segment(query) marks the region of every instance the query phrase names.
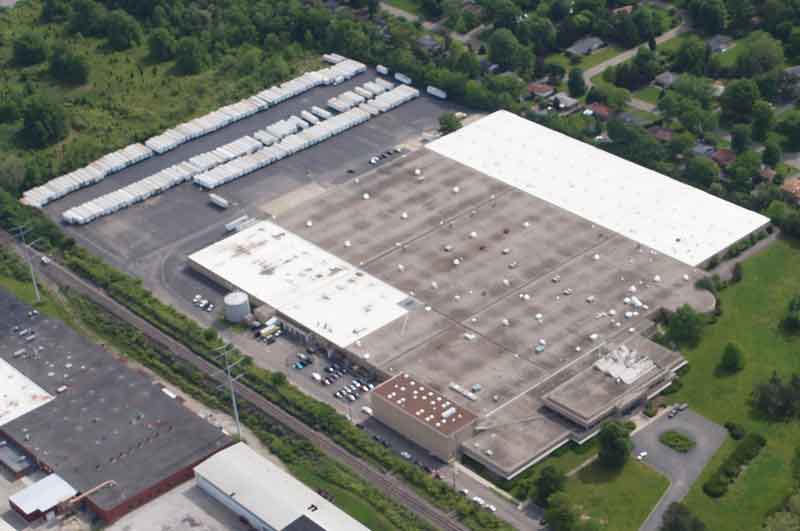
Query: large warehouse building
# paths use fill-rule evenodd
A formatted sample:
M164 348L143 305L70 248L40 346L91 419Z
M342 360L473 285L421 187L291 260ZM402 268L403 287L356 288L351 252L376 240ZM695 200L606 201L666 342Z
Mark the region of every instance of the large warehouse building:
M31 308L0 289L0 373L0 377L13 376L0 388L0 404L4 409L0 415L0 439L8 450L6 459L0 459L16 475L28 471L30 466L19 472L13 468L21 457L51 475L18 494L11 505L25 518L31 520L54 511L74 494L86 496L80 501L105 522L111 522L175 486L190 479L195 465L232 443L229 437L186 408L169 392L145 373L129 368L106 350L77 334L62 322L31 314Z
M370 531L323 497L306 486L279 467L257 453L245 444L240 442L222 451L195 467L195 475L198 486L204 491L247 522L257 531Z
M274 309L293 333L389 380L372 395L376 417L444 460L464 452L501 477L512 477L569 440L581 442L595 434L601 420L621 414L667 386L685 359L647 339L659 312L688 303L703 311L713 308L713 296L693 286L704 273L696 268L769 223L766 218L506 112L497 112L397 160L315 197L284 216L253 225L188 257L192 267L231 289L242 289L258 303ZM451 432L440 411L427 408L418 389L452 404L465 421ZM416 385L396 389L401 377Z

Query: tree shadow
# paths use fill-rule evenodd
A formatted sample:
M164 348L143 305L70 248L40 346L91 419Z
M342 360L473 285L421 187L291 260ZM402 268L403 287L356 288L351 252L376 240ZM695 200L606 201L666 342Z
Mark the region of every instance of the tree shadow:
M604 466L598 461L594 461L594 462L580 470L577 474L577 478L583 483L588 484L600 484L609 483L615 480L622 472L624 467L612 469Z

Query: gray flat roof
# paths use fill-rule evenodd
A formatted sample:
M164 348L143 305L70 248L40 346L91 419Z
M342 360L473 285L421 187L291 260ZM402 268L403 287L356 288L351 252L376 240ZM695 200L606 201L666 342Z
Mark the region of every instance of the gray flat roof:
M7 292L0 290L0 356L56 398L52 401L3 426L0 430L30 454L62 477L78 491L83 492L107 480L115 480L116 487L107 488L89 497L98 507L109 509L186 467L191 466L230 443L228 437L163 392L163 388L144 373L129 368L109 352L78 334L62 322L41 316L32 318L27 316L30 307L21 303ZM17 324L35 329L37 339L30 343L10 330ZM14 358L10 355L24 344L30 354Z
M408 313L363 337L346 350L386 375L408 374L449 399L481 416L476 425L483 428L462 447L503 475L510 475L571 436L585 437L585 428L546 410L545 396L593 364L598 348L637 338L650 327L656 311L689 303L701 310L713 309L713 296L693 286L705 273L523 190L505 183L424 147L332 189L277 217L275 222L409 295ZM573 401L573 406L591 418L598 404ZM471 397L450 387L453 383L468 391L476 383L482 388ZM618 401L609 393L599 398L607 408ZM640 304L634 308L626 298L635 293ZM560 392L570 394L569 385Z

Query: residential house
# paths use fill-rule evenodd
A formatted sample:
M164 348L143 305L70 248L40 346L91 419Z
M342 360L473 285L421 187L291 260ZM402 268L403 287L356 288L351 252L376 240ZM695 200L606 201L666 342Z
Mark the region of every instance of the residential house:
M551 99L556 109L560 111L567 111L574 110L579 104L578 100L571 97L565 92L559 92Z
M543 83L539 83L533 82L534 83L529 83L527 87L530 97L542 98L546 98L552 96L555 92L554 87L548 84Z
M711 157L715 150L713 146L698 141L695 145L691 150L693 155Z
M570 54L578 56L583 55L589 55L598 49L605 47L607 45L601 38L590 36L581 39L577 41L565 50Z
M780 189L786 194L796 203L800 203L800 178L796 177L791 177L793 178L786 179Z
M615 15L630 14L632 13L634 9L634 5L625 5L627 6L623 6L612 9L612 13Z
M723 94L725 90L725 86L721 81L717 80L715 80L712 84L712 92L715 97L719 97Z
M715 162L722 168L726 168L730 166L736 159L736 154L732 150L723 148L724 149L719 149L713 152L711 159Z
M678 79L679 75L673 72L669 71L665 71L655 77L654 82L655 85L667 89L671 87Z
M607 121L610 119L612 112L610 108L606 105L599 102L593 102L587 106L587 110L589 111L601 121Z
M762 165L762 167L759 173L759 182L765 182L772 183L777 173L774 169L766 165Z
M419 47L426 52L431 55L435 54L442 50L443 46L433 35L426 33L418 38L416 42Z
M717 34L707 40L707 44L709 48L712 53L724 53L734 45L734 40L730 37L725 35Z
M658 140L664 142L669 142L672 138L674 132L670 129L662 127L655 126L648 129L651 134Z

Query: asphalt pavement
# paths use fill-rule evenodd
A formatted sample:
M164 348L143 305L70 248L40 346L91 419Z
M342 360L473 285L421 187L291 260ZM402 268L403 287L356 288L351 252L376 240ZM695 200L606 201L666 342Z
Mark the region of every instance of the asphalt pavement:
M635 456L644 451L648 451L645 462L669 478L670 486L641 527L639 531L657 531L661 525L663 514L671 503L680 501L686 496L697 477L728 436L727 429L690 410L686 410L671 419L665 413L633 436ZM661 443L659 439L662 432L673 430L689 436L696 442L696 446L686 454L679 453Z

